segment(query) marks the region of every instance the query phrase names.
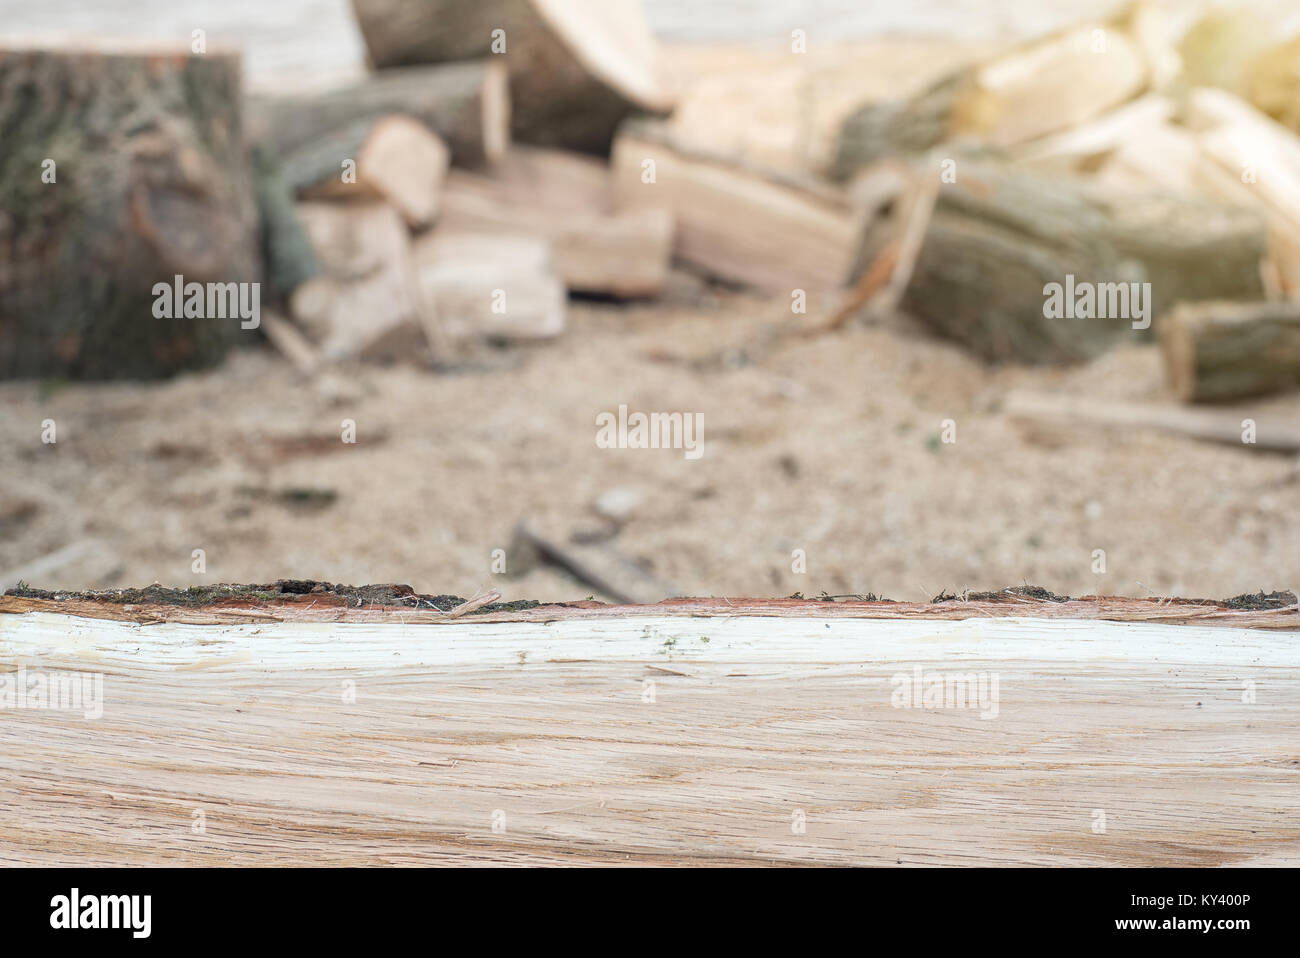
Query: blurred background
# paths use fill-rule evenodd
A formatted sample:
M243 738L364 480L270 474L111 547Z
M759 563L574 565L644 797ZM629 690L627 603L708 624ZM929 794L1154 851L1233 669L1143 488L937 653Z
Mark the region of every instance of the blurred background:
M1051 1L882 4L827 0L350 0L0 3L0 588L88 589L301 579L411 583L419 592L653 601L672 595L879 595L909 601L1031 583L1064 594L1223 596L1296 587L1300 564L1300 4ZM620 409L701 416L703 454L597 445L597 418ZM1069 285L1070 316L1048 308L1049 284ZM231 311L214 316L212 287L229 285ZM189 282L204 288L194 313L184 313ZM1076 283L1098 287L1097 299L1073 301Z

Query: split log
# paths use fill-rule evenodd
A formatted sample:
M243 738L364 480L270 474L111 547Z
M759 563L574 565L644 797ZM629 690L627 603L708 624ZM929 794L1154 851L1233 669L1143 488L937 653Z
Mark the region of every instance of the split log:
M581 154L519 146L490 175L453 170L445 185L439 230L524 236L550 242L557 270L569 291L624 297L653 296L663 289L670 265L673 234L672 214L666 210L652 209L613 213L610 175L606 164Z
M564 286L555 272L549 244L532 238L452 232L440 229L417 240L414 252L416 283L424 307L451 340L494 338L518 340L545 339L559 335L565 327L566 299Z
M1150 125L1133 127L1096 156L1081 159L1094 167L1097 182L1106 186L1141 193L1159 190L1186 197L1205 197L1237 205L1252 206L1250 199L1243 196L1244 188L1239 182L1235 191L1230 183L1222 183L1219 168L1204 152L1195 133L1182 126L1169 122L1155 122Z
M449 148L425 124L404 115L392 115L373 120L368 118L333 132L316 141L304 145L282 159L281 170L287 184L306 199L374 199L385 200L401 214L408 226L417 229L429 226L437 216L442 185L450 162Z
M513 135L521 141L606 154L617 125L633 111L667 112L672 105L657 76L656 43L637 0L482 0L353 0L353 6L373 64L378 68L453 61L495 53L509 67Z
M508 150L511 107L504 64L489 59L472 62L388 70L351 85L316 94L275 97L257 96L248 100L249 127L252 137L278 159L358 121L403 113L422 121L448 145L456 165L474 166L498 162Z
M1258 157L1265 169L1266 181L1243 182L1245 154L1237 145L1239 131L1218 129L1200 133L1171 122L1133 129L1100 160L1093 156L1085 161L1095 169L1095 182L1109 189L1141 194L1158 191L1191 198L1194 202L1210 200L1255 211L1267 224L1269 253L1265 265L1265 291L1268 298L1300 294L1300 224L1287 217L1284 204L1273 203L1273 196L1286 197L1289 174L1276 156L1263 151Z
M1290 221L1300 226L1300 139L1285 128L1238 98L1224 91L1203 88L1192 91L1187 100L1186 117L1188 125L1202 133L1201 140L1208 153L1248 185L1257 185L1266 198Z
M1263 54L1247 69L1247 85L1249 99L1258 109L1292 130L1300 133L1300 34Z
M1134 97L1143 90L1149 76L1145 56L1131 38L1112 25L1101 23L1073 28L978 65L962 68L942 77L914 95L868 104L843 120L832 170L837 178L847 178L860 169L887 158L917 155L949 140L980 142L1004 149L1086 123Z
M0 155L0 376L153 377L217 362L241 336L241 319L155 317L155 285L183 275L185 283L260 283L255 189L240 121L240 62L236 54L151 48L116 53L85 46L43 48L10 46L0 50L0 126L5 132Z
M1144 54L1128 36L1108 24L1098 23L1071 29L971 70L958 92L953 107L952 122L955 135L971 135L1002 148L1082 124L1136 96L1146 86L1148 71Z
M1084 180L1035 174L1020 168L958 163L957 182L942 185L902 307L942 335L959 342L989 361L1068 362L1091 358L1181 301L1204 299L1256 299L1262 296L1261 262L1266 252L1265 225L1254 212L1156 194L1116 198L1092 187ZM1097 295L1089 311L1068 306L1062 317L1048 309L1049 284L1058 284L1065 299L1088 284ZM1140 305L1133 297L1134 284L1150 300Z
M813 56L750 43L712 44L693 43L664 47L665 74L679 89L677 104L667 122L675 141L697 150L730 157L754 166L793 174L826 175L832 167L843 121L869 104L901 99L989 52L987 43L960 40L892 37L818 45ZM913 117L898 117L904 124Z
M1245 93L1250 65L1256 61L1275 36L1274 27L1256 12L1243 6L1212 8L1186 30L1179 47L1184 82L1189 85L1220 88L1235 93Z
M1149 72L1148 85L1156 93L1176 92L1185 66L1178 48L1188 28L1188 11L1159 0L1136 0L1127 10L1121 11L1114 21L1131 38L1143 55Z
M612 160L616 208L626 211L650 209L669 210L676 223L676 255L704 271L722 279L788 295L795 289L825 291L850 283L860 256L867 214L855 208L845 193L816 181L737 164L728 158L692 150L677 143L662 123L638 120L627 123L617 137Z
M427 343L423 313L414 288L410 245L405 225L395 210L383 203L338 203L316 202L299 204L299 216L326 272L295 289L290 301L293 318L305 329L325 360L360 359L374 361L395 361L425 354Z
M1209 409L1161 403L1112 401L1089 396L1074 396L1014 390L1004 397L1002 409L1008 416L1068 431L1084 427L1102 427L1130 432L1146 430L1231 446L1248 451L1291 453L1300 452L1300 429L1284 416L1262 417L1256 409L1242 408L1234 410ZM1247 442L1247 419L1254 421L1254 442Z
M1131 142L1148 130L1168 123L1175 115L1177 106L1171 98L1158 94L1150 94L1126 104L1091 121L1038 140L1017 151L1018 158L1039 165L1065 161L1071 164L1082 164L1098 156L1110 153Z
M1256 208L1269 224L1270 242L1285 293L1300 298L1300 139L1246 102L1225 91L1203 88L1190 92L1185 107L1185 120L1197 133L1197 141L1203 153L1218 164L1223 174L1212 185L1213 191L1231 196L1234 201Z
M1215 402L1270 393L1300 387L1300 302L1258 303L1201 302L1181 304L1162 320L1160 336L1168 381L1176 395L1184 401Z
M141 865L615 864L921 864L1166 866L1196 864L1293 865L1300 861L1300 798L1281 770L1293 761L1300 683L1293 661L1298 611L1271 597L1244 596L1230 603L1120 599L946 602L933 605L703 599L628 608L584 603L449 618L430 608L346 608L336 595L316 594L186 608L0 598L5 676L14 688L18 664L92 690L80 708L7 708L0 729L0 761L11 795L0 807L0 856L23 864ZM1097 804L1108 808L1108 835L1090 834ZM193 811L204 811L208 831L197 844L190 828ZM806 812L806 834L790 835L798 812ZM1258 685L1259 705L1241 694Z

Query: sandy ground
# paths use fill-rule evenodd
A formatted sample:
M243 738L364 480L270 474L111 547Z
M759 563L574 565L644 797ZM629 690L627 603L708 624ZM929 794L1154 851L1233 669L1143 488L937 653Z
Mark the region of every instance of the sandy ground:
M631 307L576 304L564 339L541 347L496 352L457 372L359 366L307 383L267 348L249 348L217 370L160 384L78 385L0 383L0 585L21 575L37 586L75 588L312 578L348 583L402 581L422 591L467 594L494 587L512 598L580 599L593 589L545 566L515 579L492 573L493 550L505 549L507 570L518 569L510 532L526 516L555 536L610 530L593 505L605 493L631 505L612 545L679 593L770 595L873 592L915 601L940 593L1032 583L1063 593L1227 595L1300 586L1300 472L1295 459L1141 432L1106 432L1067 422L1060 431L1015 424L998 410L1011 387L1061 390L1090 398L1159 398L1160 362L1153 348L1127 348L1075 370L989 369L903 321L760 349L763 331L790 318L788 303L686 286L676 303ZM0 0L9 31L140 32L185 34L195 23L247 47L251 85L277 86L287 74L332 83L359 69L359 41L343 0L201 3L92 4L79 0L45 6ZM951 36L978 36L990 22L987 4L944 2L871 9L837 0L769 7L761 21L735 15L747 6L659 0L649 10L662 35L701 39L757 32L773 37L803 17L845 35L928 29ZM678 450L599 449L595 417L624 403L633 410L704 413L704 456L691 462ZM1300 421L1300 396L1258 406ZM1075 16L1090 4L1027 4ZM939 441L944 419L956 420L957 443ZM356 421L357 443L340 441L345 418ZM796 549L807 553L807 574L791 571ZM1096 548L1106 552L1106 574L1091 571ZM57 443L41 442L46 419L55 420ZM206 573L191 571L196 548L205 552Z
M493 549L510 550L511 530L526 515L557 534L606 528L593 503L614 489L632 510L612 543L682 594L772 595L869 592L912 601L946 591L1035 583L1062 593L1225 595L1300 585L1300 462L1287 457L1142 432L1104 431L1068 423L1059 431L1015 423L998 410L1009 387L1045 388L1104 398L1159 398L1160 362L1154 348L1127 347L1074 370L989 369L901 320L763 348L763 332L789 319L788 303L711 289L672 305L628 307L576 303L566 336L546 346L493 352L452 373L410 367L341 369L317 382L304 381L269 348L244 349L219 369L153 385L0 383L0 573L28 572L31 584L56 588L256 581L293 576L351 583L401 581L427 592L499 590L508 598L579 599L593 590L547 566L517 578L492 574ZM595 416L622 403L634 410L703 412L704 455L692 462L679 450L598 449ZM1258 407L1300 419L1300 395ZM955 419L957 442L940 442L941 421ZM1092 573L1092 550L1106 550L1107 574ZM796 548L807 552L807 574L791 572ZM356 444L341 441L344 419L356 420ZM55 420L57 443L42 443L42 422ZM194 549L206 554L206 575L191 572Z

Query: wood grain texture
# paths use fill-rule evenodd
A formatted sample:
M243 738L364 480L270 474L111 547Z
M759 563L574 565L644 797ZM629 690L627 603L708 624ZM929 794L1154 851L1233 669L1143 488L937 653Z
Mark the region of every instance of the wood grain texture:
M810 177L777 172L738 163L735 157L716 155L677 140L668 125L652 120L632 119L623 124L615 140L611 160L615 210L624 213L649 210L668 210L676 223L675 255L713 276L789 296L792 289L834 290L850 282L863 244L867 215L854 207L846 193Z
M19 669L103 674L103 717L68 711L7 709L0 727L0 862L54 864L630 864L1277 865L1300 863L1300 686L1292 631L1050 618L893 619L617 614L545 622L277 621L231 625L143 624L39 611L0 615L0 675ZM894 708L895 677L919 669L947 677L983 673L998 680L997 708Z

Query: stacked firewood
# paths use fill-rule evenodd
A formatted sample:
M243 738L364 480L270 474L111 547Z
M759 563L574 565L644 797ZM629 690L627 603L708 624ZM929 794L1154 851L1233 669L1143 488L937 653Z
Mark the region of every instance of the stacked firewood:
M1282 42L1233 27L1245 14L1212 12L1198 20L1179 15L1178 5L1143 2L1111 21L1085 24L944 74L908 96L867 104L842 123L827 161L831 175L869 183L889 161L910 156L913 178L898 189L916 196L938 187L932 204L913 204L912 230L922 232L899 305L934 330L988 359L1037 363L1088 358L1126 337L1158 337L1173 393L1185 401L1223 401L1300 386L1300 144L1293 98L1300 93L1297 38ZM1142 312L1104 315L1102 293L1148 293ZM1087 297L1061 305L1050 292L1077 288Z
M663 287L671 254L672 220L665 212L615 209L609 167L603 162L619 122L632 112L662 112L671 104L655 79L653 39L636 3L591 4L494 0L485 3L358 0L354 5L375 71L355 85L317 95L250 100L249 129L265 171L263 205L273 286L285 293L292 322L324 360L426 358L445 360L476 340L526 341L554 337L564 330L569 292L623 298L653 296Z
M1179 3L1141 0L1112 20L1081 24L1009 49L971 48L903 76L899 64L936 56L922 44L828 45L793 32L788 50L659 51L637 0L352 0L373 70L357 83L314 95L242 97L237 58L223 54L4 50L0 58L5 128L22 148L0 154L0 374L148 375L219 358L239 329L151 318L147 289L177 273L201 281L260 281L287 319L270 312L262 330L306 369L338 360L448 359L475 342L542 340L562 333L570 294L621 300L661 295L673 266L791 299L794 326L817 331L899 310L990 362L1055 363L1085 360L1126 339L1159 339L1177 395L1191 401L1230 399L1300 384L1300 78L1298 42L1241 29L1238 13L1195 18ZM39 180L44 156L62 156L58 188Z

